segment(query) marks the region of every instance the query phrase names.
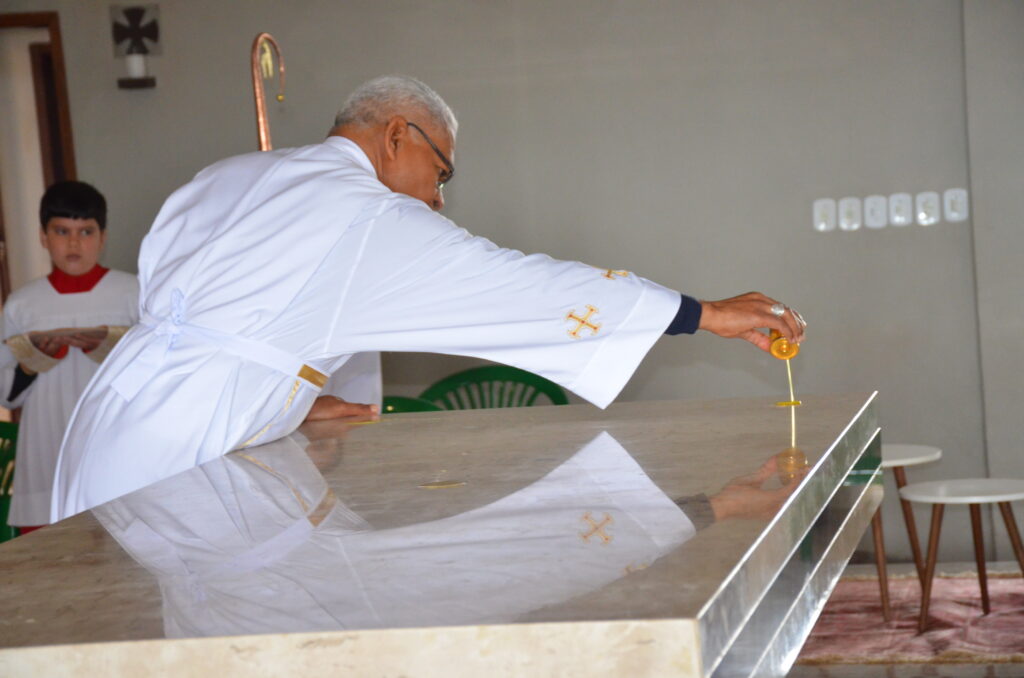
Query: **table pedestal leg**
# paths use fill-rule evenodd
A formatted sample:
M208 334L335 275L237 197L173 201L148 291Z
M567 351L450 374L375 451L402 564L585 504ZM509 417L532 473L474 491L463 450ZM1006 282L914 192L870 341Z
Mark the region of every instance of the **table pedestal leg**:
M923 634L927 625L927 616L930 599L932 583L936 564L939 538L944 508L944 504L933 504L927 559L925 566L924 577L922 581L922 596L919 623L919 632Z
M924 565L914 516L911 502L901 498L900 502L906 526L913 557L919 581L923 580ZM902 488L907 484L905 468L901 466L894 466L893 471L897 489Z
M976 563L977 567L982 600L983 613L987 615L990 611L990 604L987 581L987 576L984 551L983 535L980 512L980 506L977 504L969 504Z
M1024 546L1014 518L1011 506L1009 502L999 502L998 505L1002 515L1019 565L1024 575Z
M887 578L887 567L881 513L881 506L872 517L872 528L877 572L878 572L883 619L887 622L891 620L888 579Z

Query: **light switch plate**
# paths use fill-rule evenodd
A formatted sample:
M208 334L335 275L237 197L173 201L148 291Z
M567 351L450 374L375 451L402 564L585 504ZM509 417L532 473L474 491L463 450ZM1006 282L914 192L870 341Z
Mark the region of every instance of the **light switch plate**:
M913 211L912 196L908 193L897 193L889 196L889 223L894 226L905 226L913 223Z
M968 194L966 189L960 188L953 188L945 191L943 195L944 216L946 221L951 222L960 222L964 221L968 218L969 214Z
M812 208L813 228L819 232L828 232L834 230L836 226L837 208L835 200L830 198L814 200Z
M917 223L923 226L933 225L939 221L941 216L940 199L938 193L933 191L925 191L917 194L915 198L915 214Z
M861 199L854 197L845 197L840 200L838 204L838 225L840 230L849 231L858 230L862 224L862 220Z
M864 203L864 224L869 228L875 229L884 228L888 223L888 202L886 197L882 195L872 195L865 198Z

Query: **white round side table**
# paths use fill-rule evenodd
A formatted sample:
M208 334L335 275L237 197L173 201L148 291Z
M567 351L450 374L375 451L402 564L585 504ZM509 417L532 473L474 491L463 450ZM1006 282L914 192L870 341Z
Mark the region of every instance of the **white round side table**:
M905 467L928 463L940 460L942 456L942 449L933 446L910 444L882 444L882 452L881 469L892 469L898 490L902 489L907 483ZM923 561L915 522L910 502L901 498L901 506L908 533L908 537L919 579L923 573Z
M937 447L913 444L882 444L882 457L880 465L882 469L892 469L898 490L902 489L907 483L905 467L938 461L942 456L942 450ZM891 617L885 552L881 516L881 507L872 518L872 529L882 605L883 618L888 622ZM911 504L906 500L901 498L901 506L911 548L919 580L923 581L924 565Z
M1024 574L1024 546L1014 518L1010 502L1024 500L1024 479L982 478L923 482L907 485L900 490L901 498L913 502L933 504L927 557L922 585L922 600L918 631L923 632L927 625L927 615L937 556L939 537L944 509L947 504L967 504L970 510L972 529L982 602L983 613L988 615L990 608L984 554L983 534L981 527L980 505L994 503L999 506L1017 560Z

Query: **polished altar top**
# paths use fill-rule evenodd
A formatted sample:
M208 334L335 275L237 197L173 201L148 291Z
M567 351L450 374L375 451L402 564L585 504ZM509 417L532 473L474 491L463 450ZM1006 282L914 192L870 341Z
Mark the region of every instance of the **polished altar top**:
M617 404L602 412L586 405L390 415L371 425L319 421L278 442L234 453L0 547L8 610L0 624L0 647L15 647L265 634L308 634L405 629L544 627L554 634L584 632L588 624L625 622L634 631L656 621L677 622L670 633L684 640L671 659L692 676L729 666L723 658L752 618L798 548L809 549L808 532L843 485L877 431L872 395L807 397L798 411L799 446L807 455L808 469L790 482L778 472L775 456L790 445L789 411L770 398ZM618 626L617 642L625 648L631 636Z

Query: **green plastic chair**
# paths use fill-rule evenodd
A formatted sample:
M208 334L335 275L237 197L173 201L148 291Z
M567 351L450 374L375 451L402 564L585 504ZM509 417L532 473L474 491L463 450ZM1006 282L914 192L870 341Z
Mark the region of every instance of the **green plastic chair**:
M18 529L7 524L8 517L11 501L18 425L8 422L0 422L0 542L8 541L19 535Z
M383 414L412 412L439 411L443 409L428 401L419 398L400 396L385 396L383 399Z
M535 374L510 366L494 365L473 368L457 373L439 381L426 389L418 398L432 403L445 410L476 409L517 407L526 407L538 405L567 405L568 400L563 390L557 384Z

